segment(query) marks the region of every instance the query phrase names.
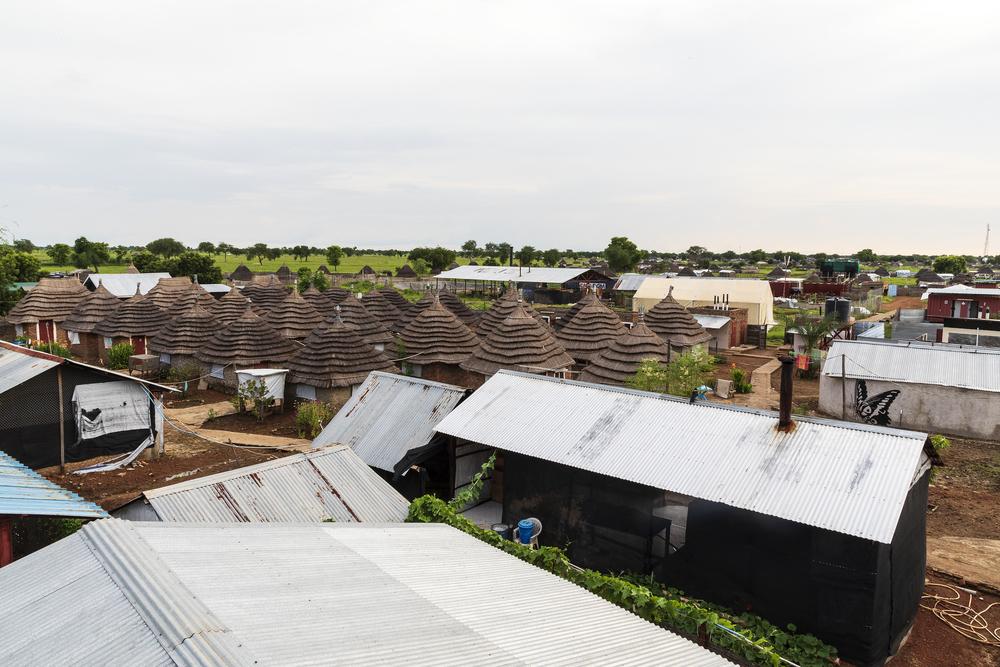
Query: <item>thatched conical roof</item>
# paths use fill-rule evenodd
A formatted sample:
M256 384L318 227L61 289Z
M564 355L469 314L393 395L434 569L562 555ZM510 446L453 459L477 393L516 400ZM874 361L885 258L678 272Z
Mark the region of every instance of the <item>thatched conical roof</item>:
M360 384L373 371L399 372L399 370L384 353L376 351L374 347L363 340L356 326L347 324L336 315L331 324L318 327L304 342L303 347L290 358L287 365L290 370L287 381L323 388L339 387Z
M442 304L456 315L462 322L471 327L475 325L479 318L479 314L472 310L452 292L448 290L440 290L439 299Z
M403 314L392 304L386 296L377 290L373 290L363 296L361 303L370 314L371 314L387 328L391 331L399 331L398 324Z
M393 287L387 286L376 290L380 293L402 313L407 312L413 304L406 299L400 292Z
M142 295L137 287L136 294L123 302L116 310L94 327L93 333L107 337L153 337L168 324L170 318L166 312L155 305L154 301L148 295Z
M270 281L265 283L252 283L243 288L243 295L250 300L252 309L260 315L266 314L270 308L276 305L285 299L288 294L288 290L280 282L276 277L270 275Z
M640 317L640 321L627 332L610 343L605 349L594 355L579 377L581 381L599 383L618 386L626 386L627 380L636 373L642 361L652 358L664 364L670 360L670 350L668 344L647 326Z
M352 294L350 291L340 287L331 287L323 293L332 305L335 305L340 303L348 296Z
M230 275L230 279L246 282L253 280L255 273L244 264L240 264Z
M8 321L13 324L22 324L48 320L60 322L68 318L76 307L91 294L77 278L42 278L9 312L7 316Z
M406 278L416 278L419 276L412 268L409 264L405 264L395 272L397 277Z
M598 301L587 305L575 314L571 321L559 330L556 337L571 357L578 363L583 364L587 362L596 354L606 349L615 340L626 333L626 328L617 314Z
M292 354L297 351L298 346L290 340L282 336L259 316L251 310L247 310L243 315L218 331L195 352L195 357L202 362L222 365L233 364L243 367L251 367L263 364L284 364Z
M62 322L62 326L65 330L80 333L89 333L93 331L97 324L107 318L121 305L122 301L101 284L97 289L79 303L74 309L68 318Z
M690 313L672 297L672 285L667 296L645 314L645 321L649 328L663 339L676 348L682 348L704 343L712 339L712 335L706 332Z
M490 308L481 315L477 323L475 330L479 337L484 338L510 316L520 303L518 291L512 284L500 297L491 304ZM525 305L523 309L541 323L545 323L533 308Z
M576 314L585 307L591 304L600 302L593 292L588 291L559 318L554 321L554 327L557 331L569 323Z
M277 270L275 274L279 279L284 280L290 280L293 274L290 268L286 264L282 264Z
M159 353L164 353L176 355L192 355L196 352L218 331L219 323L209 311L199 304L194 304L185 312L174 318L150 341L149 348Z
M212 306L209 310L217 320L220 326L224 326L234 321L244 314L250 306L250 302L248 300L239 289L234 288L230 290Z
M333 323L339 315L345 323L355 326L365 342L372 345L389 343L393 341L393 336L385 326L369 312L365 308L353 295L349 294L345 299L338 304L339 309L324 322L329 325Z
M359 275L377 275L373 268L368 265L364 265L360 271L359 270Z
M398 334L405 348L405 353L414 364L421 365L436 363L456 365L466 359L479 344L478 337L449 310L432 298L431 305L422 311Z
M317 272L323 273L328 275L332 273L330 272L329 268L324 264L322 264L318 267Z
M293 290L284 300L271 307L263 319L282 335L288 338L298 340L307 338L324 319L323 315L314 308L308 302L297 290Z
M318 312L323 313L326 311L329 306L330 302L324 292L320 292L315 286L311 286L301 292L302 297Z
M181 277L161 278L154 287L148 291L147 296L160 308L173 317L187 312L193 305L198 304L210 309L216 302L211 295L198 285L192 282L190 277Z
M129 274L137 274L141 272L138 269L134 264L130 262L130 263L124 272L124 273Z
M401 310L401 317L397 326L401 329L405 328L411 322L422 312L433 305L436 301L434 293L428 292L417 301L410 304L406 310Z
M541 374L546 370L564 369L573 365L573 360L554 336L550 329L532 318L520 303L507 319L487 336L466 360L459 365L465 370L489 376L501 369L507 369Z

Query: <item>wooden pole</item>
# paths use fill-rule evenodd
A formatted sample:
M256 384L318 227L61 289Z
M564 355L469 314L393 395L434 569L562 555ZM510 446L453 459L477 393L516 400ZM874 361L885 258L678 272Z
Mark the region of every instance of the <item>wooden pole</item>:
M65 435L64 412L64 402L62 372L62 365L56 367L57 389L59 405L59 431L60 453L60 473L65 474Z
M0 516L0 567L6 566L13 561L12 519L8 516Z
M846 406L847 402L846 381L846 358L843 354L841 357L842 383L842 419L846 421Z

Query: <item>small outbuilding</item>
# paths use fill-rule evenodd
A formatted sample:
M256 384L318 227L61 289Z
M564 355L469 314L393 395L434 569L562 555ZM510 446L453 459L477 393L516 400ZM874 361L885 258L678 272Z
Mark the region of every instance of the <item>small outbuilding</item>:
M368 313L369 313L385 326L391 332L396 332L400 330L399 322L402 318L402 314L396 306L386 297L384 293L378 290L372 290L363 296L361 303Z
M201 367L194 355L219 330L220 324L210 311L198 304L194 304L189 307L188 311L174 318L151 339L149 345L150 353L158 355L162 366L180 369L193 365ZM192 377L201 376L195 372Z
M55 342L65 345L70 345L68 333L61 325L73 312L75 308L90 296L90 292L75 278L42 278L35 287L26 293L8 313L6 317L7 321L14 325L17 336L44 343Z
M236 282L250 282L255 278L255 273L244 264L240 264L229 276L229 280Z
M556 335L557 340L580 367L585 366L596 355L608 349L615 340L626 333L626 328L619 316L599 301L596 301L579 310L569 322L559 329Z
M635 376L642 362L651 359L666 365L671 359L671 352L666 342L647 327L641 314L639 321L629 330L614 339L603 349L593 355L578 378L582 381L624 387L631 378Z
M156 306L148 294L140 294L137 288L136 294L125 301L108 316L94 327L93 333L102 337L101 358L107 363L110 347L120 343L126 343L132 346L133 354L146 354L148 341L167 325L170 319L167 313Z
M324 316L319 312L296 290L292 290L282 301L269 308L263 319L281 335L292 340L304 340L323 322Z
M282 301L288 296L289 290L273 276L268 276L266 280L249 284L243 288L243 295L250 301L252 309L259 315L265 315L269 309Z
M399 333L401 343L404 368L414 376L455 385L465 385L468 379L460 366L478 346L480 339L449 310L432 297L431 304L416 315Z
M511 285L491 304L490 308L483 312L476 323L475 330L479 338L484 338L503 323L519 305L523 306L517 289ZM533 308L525 306L525 311L540 322L545 323L540 314Z
M212 314L217 320L220 326L225 326L242 316L250 307L250 301L242 294L241 290L234 288L228 292L221 298L209 309Z
M672 286L664 298L645 314L645 320L648 327L667 342L674 351L685 352L695 348L704 346L714 339L697 321L673 296Z
M252 310L248 310L239 318L217 331L195 354L195 358L202 363L209 375L209 383L235 390L238 385L237 371L244 369L265 368L283 368L290 357L298 348L293 342L281 335Z
M397 269L395 275L399 278L409 279L414 280L419 278L418 274L413 270L409 264L404 264L403 266Z
M381 352L394 341L394 337L387 327L373 315L367 311L363 304L352 294L348 295L336 305L334 314L327 318L327 324L331 324L339 316L344 322L356 328L357 332L366 343L374 347L376 351Z
M63 321L62 327L67 333L71 351L74 355L87 362L94 363L99 362L102 346L102 337L93 332L99 323L111 316L122 302L101 284L76 306L68 318Z

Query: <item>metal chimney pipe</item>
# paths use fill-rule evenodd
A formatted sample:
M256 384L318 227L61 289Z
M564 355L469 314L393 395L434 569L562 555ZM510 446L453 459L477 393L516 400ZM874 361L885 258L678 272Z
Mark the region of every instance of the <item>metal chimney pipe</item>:
M779 404L779 418L778 429L782 431L789 431L793 428L793 424L791 416L793 389L793 367L794 361L792 357L788 356L782 356L778 358L781 363L780 397Z

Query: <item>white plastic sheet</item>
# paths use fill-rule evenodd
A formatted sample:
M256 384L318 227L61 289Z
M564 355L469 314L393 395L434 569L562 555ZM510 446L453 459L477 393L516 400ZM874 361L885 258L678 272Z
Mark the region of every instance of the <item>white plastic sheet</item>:
M238 382L241 387L247 382L251 380L264 380L268 392L265 398L272 398L278 400L284 400L285 375L288 373L288 369L247 369L237 371Z
M74 390L72 400L79 437L84 440L96 438L107 434L133 430L150 429L150 399L140 383L125 381L108 382L78 385Z

